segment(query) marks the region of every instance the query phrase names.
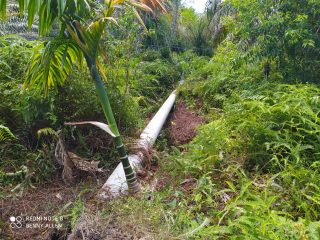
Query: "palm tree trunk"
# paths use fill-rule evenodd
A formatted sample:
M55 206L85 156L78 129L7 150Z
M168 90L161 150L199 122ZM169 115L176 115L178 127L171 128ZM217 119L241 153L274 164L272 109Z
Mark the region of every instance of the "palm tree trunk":
M101 104L108 123L113 133L116 135L115 140L117 150L120 156L120 159L122 163L124 170L128 186L129 193L135 193L139 191L140 187L137 181L135 173L129 161L128 156L121 137L118 129L109 100L107 93L100 75L97 67L95 63L88 57L86 57L87 64L91 72L92 77L94 81L99 100Z
M174 0L173 18L172 29L173 39L171 39L175 42L176 42L178 27L179 10L180 6L180 1L182 0Z

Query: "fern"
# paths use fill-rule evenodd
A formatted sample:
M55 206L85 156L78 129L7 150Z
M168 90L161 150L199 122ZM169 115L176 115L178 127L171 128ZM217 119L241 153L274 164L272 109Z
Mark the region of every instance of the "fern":
M43 129L39 129L37 132L37 137L39 138L43 136L56 136L57 134L57 132L51 128L41 128Z
M0 143L4 143L11 140L15 140L16 138L12 132L11 132L9 128L5 126L0 124Z

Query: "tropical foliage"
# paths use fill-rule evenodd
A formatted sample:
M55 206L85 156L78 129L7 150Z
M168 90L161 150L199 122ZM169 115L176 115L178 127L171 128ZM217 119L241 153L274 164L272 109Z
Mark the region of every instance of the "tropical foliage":
M319 183L318 179L319 151L319 137L318 100L319 96L318 75L318 65L317 57L319 49L319 12L315 8L318 3L314 1L231 1L211 1L208 9L209 21L218 23L213 32L213 44L217 45L213 58L209 61L189 55L190 59L184 65L187 75L186 84L181 89L181 94L191 107L199 107L199 100L202 106L200 110L206 117L208 123L200 127L198 136L190 143L178 149L173 148L162 173L171 172L170 186L155 195L154 200L149 202L147 193L144 205L150 207L149 213L153 213L151 223L162 227L164 218L166 225L162 231L171 236L186 239L316 239L320 237L319 215ZM191 190L184 187L192 182L194 186ZM138 207L142 203L128 202ZM266 65L269 65L269 74L266 73Z
M38 16L39 26L38 30L39 36L43 36L49 33L56 21L59 20L60 30L60 34L52 40L41 45L35 51L32 62L30 65L25 84L25 88L35 87L47 93L50 87L62 86L63 83L72 70L74 61L81 62L84 57L90 71L96 87L97 94L101 104L110 128L113 134L126 176L129 192L135 192L139 189L135 174L131 166L116 123L108 97L101 78L102 71L98 56L105 56L100 43L106 29L107 22L117 22L112 16L117 7L126 6L131 8L141 22L142 21L136 9L137 8L147 11L151 11L150 7L165 10L161 1L144 1L146 4L133 0L124 1L106 1L103 5L95 2L90 2L92 6L86 0L80 1L71 1L67 2L63 0L58 2L44 1L19 1L19 8L20 16L23 16L25 9L28 13L28 28L32 26L36 15ZM4 19L6 15L6 1L2 0L0 4L0 11Z
M98 190L91 184L54 213L67 218L69 234L86 212L102 219L121 219L121 224L132 226L133 220L138 226L137 236L153 239L320 239L320 181L319 163L320 146L319 106L320 2L313 0L264 1L244 0L209 0L204 14L199 14L180 1L140 0L119 0L97 1L90 0L20 1L14 6L11 1L0 0L1 17L0 34L0 198L11 200L28 189L40 186L44 182L52 182L62 170L55 162L57 135L61 132L67 149L93 161L99 161L106 174L97 178L104 181L111 169L117 165L119 152L124 165L131 190L137 190L138 186L123 146L137 137L142 128L172 90L178 86L178 101L183 101L205 120L197 129L197 136L190 142L181 146L173 146L167 138L168 130L163 131L146 164L149 171L137 172L146 186L137 197L130 197L103 204L88 200L88 195ZM65 126L64 122L103 121L107 120L110 136L83 126ZM177 85L180 79L185 80L183 85ZM38 37L32 35L36 30ZM5 226L0 220L0 227Z

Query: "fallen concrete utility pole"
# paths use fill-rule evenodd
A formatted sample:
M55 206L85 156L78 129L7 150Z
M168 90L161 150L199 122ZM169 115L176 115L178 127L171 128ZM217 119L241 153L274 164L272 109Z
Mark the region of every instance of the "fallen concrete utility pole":
M174 104L176 97L176 91L173 91L146 127L141 134L137 144L137 149L142 149L135 154L129 156L129 161L133 168L137 169L141 168L141 164L144 158L144 153L149 151L151 147L155 142L169 114ZM120 163L113 172L99 192L98 197L102 199L112 199L128 193L128 187L126 181L125 174L123 168L122 163Z

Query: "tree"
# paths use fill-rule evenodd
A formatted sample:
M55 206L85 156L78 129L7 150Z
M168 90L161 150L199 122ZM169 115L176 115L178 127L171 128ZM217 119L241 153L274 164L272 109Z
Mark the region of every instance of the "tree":
M286 81L290 82L294 82L298 81L319 83L320 72L319 71L320 64L319 60L320 48L319 34L320 18L320 2L312 0L302 0L298 1L294 0L280 1L268 0L264 1L242 0L244 1L232 0L227 0L222 2L231 6L234 10L234 17L236 21L229 21L227 28L234 30L235 41L238 41L238 47L247 51L246 55L252 59L265 59L275 61L276 65L276 70L279 70Z
M181 3L181 0L174 0L172 1L173 7L173 12L172 10L173 17L172 28L173 40L176 40L177 36L178 28L178 20L180 12L179 11Z
M211 33L214 46L216 46L222 42L227 35L228 33L227 29L223 25L221 20L224 17L234 14L234 10L229 2L224 1L220 0L208 0L207 3L206 10L208 22L208 29Z
M138 10L149 11L155 9L159 9L165 11L164 4L164 0L106 0L101 3L100 1L88 0L36 0L32 1L26 0L19 0L19 8L21 18L26 11L28 15L28 26L31 27L37 16L39 25L38 32L39 36L44 36L48 34L54 26L58 24L60 32L56 37L36 47L34 55L28 71L27 78L25 82L25 88L35 88L46 93L53 87L62 86L67 77L73 69L75 63L82 64L84 58L89 69L96 88L96 91L113 137L124 169L128 186L129 192L133 193L139 191L139 185L137 181L135 173L131 166L120 134L118 129L104 84L101 77L103 73L99 57L105 57L100 41L105 33L106 27L108 23L116 24L116 19L112 17L116 12L120 13L121 8L131 9L136 15L139 21L142 23ZM6 17L7 0L0 0L0 12L3 19Z

